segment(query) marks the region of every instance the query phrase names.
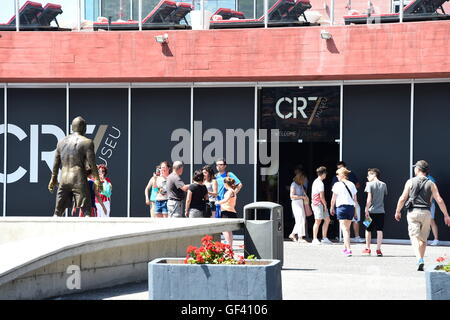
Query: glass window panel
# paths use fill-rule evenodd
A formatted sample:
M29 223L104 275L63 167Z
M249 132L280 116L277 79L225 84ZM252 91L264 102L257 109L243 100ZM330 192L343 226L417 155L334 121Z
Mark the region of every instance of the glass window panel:
M172 163L177 160L182 160L185 164L182 179L186 184L190 183L190 124L191 120L190 109L190 89L161 89L144 88L140 89L132 89L132 127L131 186L131 217L150 217L149 208L145 203L144 191L155 170L155 166L166 160ZM171 155L175 149L181 152L174 152L174 156ZM174 133L174 138L175 142L171 140Z
M111 200L111 217L127 217L128 169L128 89L107 88L103 89L70 89L70 121L77 116L82 116L88 124L86 136L95 142L97 164L106 164L108 168L107 177L111 179L113 190Z
M65 136L66 94L66 89L28 89L17 88L8 90L8 124L12 133L8 134L8 153L7 165L8 169L7 204L7 216L52 216L54 212L55 200L55 193L50 193L47 188L50 179L57 142Z
M111 18L111 21L126 21L131 19L131 5L130 0L109 0L107 1L102 1L101 6L101 15L107 18ZM135 18L137 20L137 14Z

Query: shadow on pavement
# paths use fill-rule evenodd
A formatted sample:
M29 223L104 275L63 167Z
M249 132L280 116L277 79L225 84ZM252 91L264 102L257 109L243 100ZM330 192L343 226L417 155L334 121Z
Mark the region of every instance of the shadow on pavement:
M129 284L125 284L112 287L95 290L84 292L76 293L68 295L53 298L50 300L101 300L115 297L128 295L135 294L139 294L143 292L148 292L148 284L147 280L142 282Z

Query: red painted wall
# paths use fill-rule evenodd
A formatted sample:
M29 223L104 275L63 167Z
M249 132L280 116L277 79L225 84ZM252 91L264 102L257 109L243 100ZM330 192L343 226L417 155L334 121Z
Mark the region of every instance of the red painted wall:
M320 27L218 30L194 31L190 30L125 32L0 32L0 82L116 82L209 81L245 81L363 79L450 77L450 21L436 21L398 24L338 26L325 28L333 34L333 40L321 40ZM154 35L169 33L169 43L165 48L155 42Z

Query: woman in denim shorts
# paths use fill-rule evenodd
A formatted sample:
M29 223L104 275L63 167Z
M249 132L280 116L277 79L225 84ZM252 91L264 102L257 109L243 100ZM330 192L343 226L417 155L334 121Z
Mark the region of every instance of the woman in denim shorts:
M351 256L352 252L350 246L350 227L353 219L356 215L355 204L357 203L356 196L357 190L354 184L348 180L349 170L343 167L336 171L339 182L334 184L332 190L333 194L331 202L331 214L334 216L335 212L340 223L340 227L343 233L344 239L344 249L341 251L347 256Z
M155 208L155 216L158 218L168 217L168 209L167 204L168 198L166 186L166 181L170 171L170 165L168 161L163 161L160 165L160 175L154 181L153 188L158 188L158 191L156 195Z

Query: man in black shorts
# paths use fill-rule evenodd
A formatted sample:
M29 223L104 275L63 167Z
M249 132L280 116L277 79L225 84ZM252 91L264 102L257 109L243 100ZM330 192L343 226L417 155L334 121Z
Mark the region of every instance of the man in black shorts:
M370 246L371 242L371 234L375 229L377 232L377 251L376 249L377 256L382 256L381 247L383 236L384 220L385 216L384 203L384 199L387 194L387 187L385 183L379 180L380 174L380 170L376 168L368 169L368 175L367 177L368 181L366 185L365 191L367 194L367 200L365 210L366 222L369 218L372 220L365 233L366 241L366 249L363 250L363 254L371 254Z

